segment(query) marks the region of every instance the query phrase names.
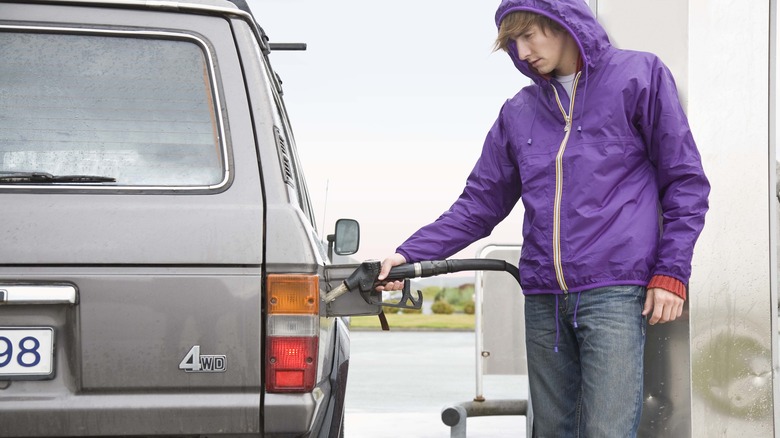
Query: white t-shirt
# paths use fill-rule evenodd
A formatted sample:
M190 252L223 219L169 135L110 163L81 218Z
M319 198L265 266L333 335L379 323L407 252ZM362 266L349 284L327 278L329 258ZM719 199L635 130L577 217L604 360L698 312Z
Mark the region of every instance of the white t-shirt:
M571 96L574 80L576 73L572 73L574 74L563 76L553 76L563 87L566 91L570 98Z

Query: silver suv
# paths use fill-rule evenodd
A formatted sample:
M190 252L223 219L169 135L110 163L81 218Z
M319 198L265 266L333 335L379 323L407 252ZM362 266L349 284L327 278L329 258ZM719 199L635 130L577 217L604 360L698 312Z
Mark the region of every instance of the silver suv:
M131 0L111 1L0 1L0 436L294 436L338 436L342 431L349 348L348 327L339 315L379 314L379 308L349 294L327 305L323 295L352 271L349 267L328 265L327 247L318 239L309 198L281 95L281 86L267 56L274 48L242 1L192 0L185 2ZM354 222L342 221L332 239L339 253L355 252L358 238Z

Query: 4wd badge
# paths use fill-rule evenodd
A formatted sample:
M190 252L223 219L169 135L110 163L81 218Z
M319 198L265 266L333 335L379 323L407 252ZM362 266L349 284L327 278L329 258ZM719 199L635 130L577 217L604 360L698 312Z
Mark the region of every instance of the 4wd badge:
M222 372L226 372L226 355L200 355L200 345L194 345L181 361L178 368L187 372L196 372L205 373Z

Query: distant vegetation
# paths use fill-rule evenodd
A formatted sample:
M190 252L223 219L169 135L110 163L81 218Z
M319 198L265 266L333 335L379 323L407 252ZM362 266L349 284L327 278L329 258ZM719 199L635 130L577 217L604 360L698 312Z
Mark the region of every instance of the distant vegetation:
M384 310L391 328L414 329L473 330L475 306L474 301L474 284L464 284L456 287L448 287L430 286L422 288L423 299L430 307L432 314L423 314L422 310L406 309L401 309L385 306ZM379 329L379 322L377 317L352 317L352 327L359 329Z
M433 303L431 308L433 312L442 314L459 313L474 314L474 284L465 284L458 287L454 287L442 288L433 286L425 288L422 292L425 299Z
M475 318L474 315L460 314L436 314L430 315L397 313L386 315L388 322L391 331L396 330L455 330L474 331ZM356 330L380 330L379 318L375 316L351 317L351 329Z

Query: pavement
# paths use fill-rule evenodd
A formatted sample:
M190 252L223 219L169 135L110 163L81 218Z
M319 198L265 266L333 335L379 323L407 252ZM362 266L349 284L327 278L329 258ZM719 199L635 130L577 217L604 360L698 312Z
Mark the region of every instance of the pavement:
M443 407L473 400L476 390L474 332L421 332L386 332L351 332L350 370L346 399L345 438L449 438L451 429L440 420ZM525 437L525 417L519 416L469 418L467 424L469 438ZM528 392L527 377L518 375L484 375L483 394L486 399L526 399Z

